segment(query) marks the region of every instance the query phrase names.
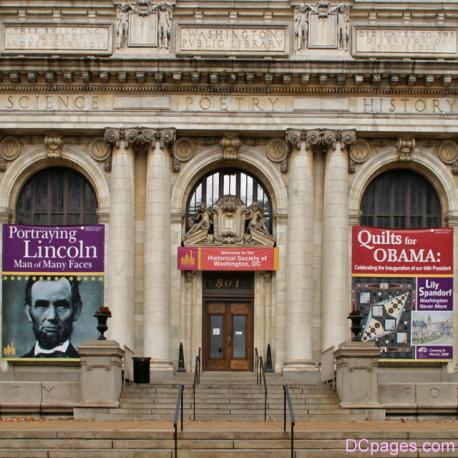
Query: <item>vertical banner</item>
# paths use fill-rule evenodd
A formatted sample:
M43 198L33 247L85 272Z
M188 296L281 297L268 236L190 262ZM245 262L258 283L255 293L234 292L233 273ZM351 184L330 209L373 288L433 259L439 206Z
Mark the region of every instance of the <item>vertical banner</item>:
M2 356L7 359L26 358L51 358L58 359L79 358L78 348L84 341L97 338L96 320L93 316L96 310L103 305L104 289L104 225L72 226L24 226L5 224L3 228L2 291Z
M453 228L440 228L417 230L380 229L365 227L354 227L352 235L352 306L363 314L362 330L360 337L362 341L375 341L380 348L382 358L429 360L449 360L453 358Z

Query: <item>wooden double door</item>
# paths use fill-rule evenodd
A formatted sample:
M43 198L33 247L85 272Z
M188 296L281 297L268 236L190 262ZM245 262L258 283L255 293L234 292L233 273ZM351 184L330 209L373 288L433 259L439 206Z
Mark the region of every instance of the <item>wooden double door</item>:
M203 369L219 371L253 371L253 302L249 300L217 300L208 300L204 301L203 326Z

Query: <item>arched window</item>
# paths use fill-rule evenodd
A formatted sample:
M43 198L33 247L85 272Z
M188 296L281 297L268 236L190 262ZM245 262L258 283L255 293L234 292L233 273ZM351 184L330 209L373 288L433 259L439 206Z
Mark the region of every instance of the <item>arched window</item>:
M436 192L430 183L419 174L408 170L397 169L381 174L371 182L364 195L361 207L361 224L374 227L399 228L427 228L441 226L441 205Z
M31 177L20 191L16 209L16 223L31 225L69 225L92 224L97 223L97 202L95 193L92 187L83 175L72 169L64 167L53 167L42 170Z
M258 201L263 205L265 220L270 232L272 232L272 208L270 199L266 190L262 184L254 177L237 169L224 169L207 175L200 180L193 189L188 202L186 220L188 221L190 216L194 216L200 203L203 202L209 207L213 205L220 197L227 195L232 195L241 199L247 207Z

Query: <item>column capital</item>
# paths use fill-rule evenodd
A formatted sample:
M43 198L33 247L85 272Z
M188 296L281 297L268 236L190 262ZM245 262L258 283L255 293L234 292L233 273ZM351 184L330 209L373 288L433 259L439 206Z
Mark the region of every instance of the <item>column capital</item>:
M353 143L356 139L356 131L352 130L342 130L344 131L326 129L304 130L298 130L292 129L286 131L286 141L292 145L298 148L303 140L312 148L318 148L335 147L337 142L341 142L347 146Z
M135 128L106 128L104 136L105 141L112 146L119 146L120 141L124 141L124 145L126 148L130 146L141 146L153 144L158 141L160 144L161 148L167 146L175 140L176 136L176 128L171 128L157 129L151 128L137 127Z

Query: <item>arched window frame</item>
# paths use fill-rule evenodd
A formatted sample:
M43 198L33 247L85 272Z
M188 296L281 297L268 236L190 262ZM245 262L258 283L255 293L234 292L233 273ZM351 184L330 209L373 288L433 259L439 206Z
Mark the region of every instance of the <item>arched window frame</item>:
M442 211L440 199L434 187L428 179L418 172L409 169L395 168L384 172L373 178L367 187L363 195L360 206L360 224L365 226L404 229L413 229L437 227L442 225Z
M210 172L201 177L193 187L187 200L186 209L186 221L189 221L189 217L195 215L197 207L201 201L205 201L208 207L214 204L217 200L225 195L233 195L241 199L247 207L253 203L259 201L263 204L265 220L270 233L272 233L272 200L265 186L256 176L238 168L221 168ZM212 194L209 196L207 190L208 186L203 185L209 178L216 176L233 176L233 180L213 180L213 185L210 185ZM248 192L249 182L252 182L253 193ZM201 195L198 195L199 185L202 189ZM245 186L245 192L242 190Z
M84 225L97 223L97 197L94 189L84 175L70 167L59 166L44 168L31 176L22 187L18 194L16 205L15 219L17 224L44 225Z

